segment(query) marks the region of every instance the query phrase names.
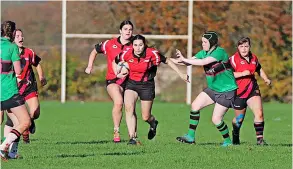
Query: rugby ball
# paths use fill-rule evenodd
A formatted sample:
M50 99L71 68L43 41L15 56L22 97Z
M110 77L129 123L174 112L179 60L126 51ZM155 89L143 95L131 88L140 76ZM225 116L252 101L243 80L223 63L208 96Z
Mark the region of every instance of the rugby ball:
M117 74L120 74L125 75L129 73L129 66L127 62L121 61L117 64L116 68Z

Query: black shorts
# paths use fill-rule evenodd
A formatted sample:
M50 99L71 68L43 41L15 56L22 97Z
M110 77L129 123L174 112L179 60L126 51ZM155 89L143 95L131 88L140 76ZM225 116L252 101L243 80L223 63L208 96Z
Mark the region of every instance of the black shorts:
M34 82L32 83L28 86L26 87L23 93L20 93L23 98L24 96L25 100L29 100L28 99L33 97L30 96L34 95L32 96L37 96L38 94L37 82Z
M138 93L140 100L148 101L152 101L155 97L155 84L154 80L144 82L140 82L134 81L129 79L128 81L127 79L125 90L132 90Z
M232 108L234 103L234 101L236 94L236 90L226 92L222 92L222 93L214 91L208 88L204 89L203 92L205 92L214 102L219 104L227 108Z
M106 87L109 85L114 83L120 85L124 90L125 88L127 79L122 79L116 78L114 79L106 80Z
M25 104L25 101L23 97L18 94L13 95L10 99L3 101L1 101L1 111L4 110L10 109L16 107L20 106Z
M241 109L247 108L247 100L254 96L260 96L261 98L261 95L258 84L257 86L254 87L254 88L246 98L242 98L241 96L237 95L235 99L234 105L234 109L239 110L243 110Z

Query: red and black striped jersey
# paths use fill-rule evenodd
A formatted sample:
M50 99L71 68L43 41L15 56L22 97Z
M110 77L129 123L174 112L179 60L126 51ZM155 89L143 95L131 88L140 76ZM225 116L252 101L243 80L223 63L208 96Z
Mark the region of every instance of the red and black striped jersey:
M159 53L157 49L151 48L146 48L146 50L144 51L140 57L134 55L134 53L133 49L125 51L124 51L118 55L118 60L127 62L129 66L129 79L136 81L144 82L146 81L153 80L156 75L157 67L161 62L166 63L166 57Z
M102 53L106 55L107 57L107 69L106 80L108 80L115 79L116 77L112 67L112 63L116 56L124 50L128 51L126 50L132 49L132 45L130 42L124 45L122 45L120 41L120 37L116 38L115 38L108 40L105 41L95 45L95 48L98 53Z
M39 56L37 56L33 50L29 48L23 47L21 52L20 54L20 58L22 70L22 72L19 77L17 78L21 80L21 82L28 84L27 82L32 83L36 83L36 80L35 75L32 68L32 65L36 67L40 63L41 59ZM22 84L19 83L18 85L20 93L24 91L25 89Z
M237 52L232 56L230 58L230 63L235 72L242 72L246 70L249 70L251 75L247 76L236 78L236 82L238 86L237 92L237 96L238 95L244 92L245 89L246 91L248 87L253 85L256 81L254 73L259 71L261 68L261 66L259 62L258 61L257 56L251 53L248 61Z

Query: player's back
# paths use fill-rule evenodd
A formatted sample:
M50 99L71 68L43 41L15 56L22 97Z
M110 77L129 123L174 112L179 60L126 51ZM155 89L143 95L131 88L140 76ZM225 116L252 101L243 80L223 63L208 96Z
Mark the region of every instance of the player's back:
M1 66L0 70L1 74L1 101L4 101L12 97L13 95L18 93L18 91L16 79L15 75L13 71L13 62L19 60L19 53L17 45L10 42L9 39L2 37L1 38Z

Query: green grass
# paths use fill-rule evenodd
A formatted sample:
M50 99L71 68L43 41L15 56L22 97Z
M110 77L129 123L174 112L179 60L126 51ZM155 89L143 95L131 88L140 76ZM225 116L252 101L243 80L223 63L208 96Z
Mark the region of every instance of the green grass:
M148 125L141 120L140 111L138 113L138 136L143 145L141 146L127 146L128 137L124 117L122 122L121 131L123 143L117 144L112 143L112 136L111 103L91 103L69 102L63 105L57 102L41 102L41 117L36 121L37 129L37 133L31 136L31 145L20 144L19 151L23 158L18 160L11 160L7 163L2 162L2 169L78 169L83 168L88 169L101 168L139 168L146 169L161 168L198 168L202 169L217 168L229 168L233 169L240 168L251 169L258 168L273 169L278 168L287 169L292 168L292 105L288 104L270 103L264 104L265 120L265 139L270 146L264 147L256 146L255 132L253 126L253 116L251 111L248 111L241 133L241 140L242 144L239 146L231 146L226 148L220 147L222 140L221 136L211 121L211 112L213 107L208 107L202 111L195 145L188 145L177 142L175 138L184 134L187 132L189 116L189 107L184 104L172 103L155 103L153 109L153 113L159 121L158 133L154 140L147 140ZM231 109L225 117L225 121L229 126L231 132L231 121L233 117L233 112Z

